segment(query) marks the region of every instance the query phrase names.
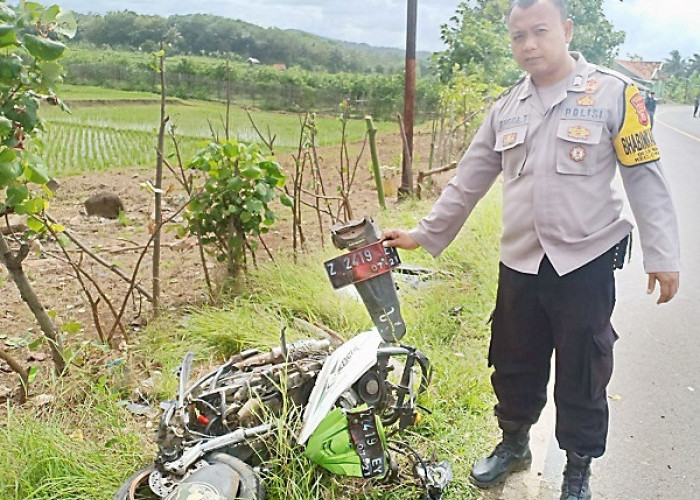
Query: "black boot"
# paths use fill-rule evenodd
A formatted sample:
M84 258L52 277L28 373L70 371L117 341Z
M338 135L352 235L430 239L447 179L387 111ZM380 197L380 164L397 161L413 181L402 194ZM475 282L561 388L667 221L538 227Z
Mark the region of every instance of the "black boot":
M567 452L567 464L564 473L560 500L591 500L591 493L589 487L590 467L591 457L583 456L571 451Z
M496 447L490 456L479 461L474 466L469 477L479 488L488 488L503 482L510 473L527 469L531 465L532 457L529 445L529 433L530 425L517 424L513 422L500 421L499 424L503 431L503 439Z

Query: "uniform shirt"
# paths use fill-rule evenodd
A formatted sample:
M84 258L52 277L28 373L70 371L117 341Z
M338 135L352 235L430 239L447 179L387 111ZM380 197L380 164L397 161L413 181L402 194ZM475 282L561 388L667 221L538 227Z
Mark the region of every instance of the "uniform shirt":
M625 190L639 228L646 273L679 271L679 244L676 218L667 184L664 178L642 98L630 80L615 72L587 63L581 54L571 53L576 60L575 68L550 106L545 109L530 78L526 77L495 103L462 159L454 176L430 212L409 234L435 257L454 239L479 199L486 193L499 174L503 175L503 230L501 242L501 260L507 267L525 273L536 274L545 253L559 275L567 274L604 253L628 234L634 225L621 217L623 200L611 185L619 160L629 166L619 166ZM635 120L635 129L629 134L628 122Z

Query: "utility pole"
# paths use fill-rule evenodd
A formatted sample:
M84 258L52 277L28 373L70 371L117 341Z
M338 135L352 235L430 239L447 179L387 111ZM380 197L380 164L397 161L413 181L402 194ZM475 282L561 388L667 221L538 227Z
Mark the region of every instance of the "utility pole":
M405 75L404 115L403 116L406 139L406 149L408 153L403 155L402 174L401 186L398 190L399 199L404 198L413 193L413 179L412 170L413 148L414 113L416 69L416 43L417 21L417 0L408 0L407 17L407 29Z

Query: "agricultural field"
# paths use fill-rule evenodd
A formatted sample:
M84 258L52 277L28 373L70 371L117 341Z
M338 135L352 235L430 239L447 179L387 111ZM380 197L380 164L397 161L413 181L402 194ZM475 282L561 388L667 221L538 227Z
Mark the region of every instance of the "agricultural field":
M42 138L45 147L44 159L54 176L148 165L154 165L160 110L159 98L157 94L116 90L93 87L65 86L58 91L72 110L68 114L56 107L44 107L41 112L47 126ZM167 113L180 143L185 161L214 134L224 137L225 103L204 101L184 101L175 99L168 101ZM265 134L275 138L274 145L279 151L290 151L299 146L302 116L297 114L268 112L252 109L250 113L258 128ZM339 117L321 116L316 118L318 146L340 145L342 125ZM243 141L256 142L259 138L244 109L232 106L230 118L231 136ZM362 141L366 131L365 121L352 119L347 126L346 133L348 142ZM375 122L380 133L396 130L397 126L389 122ZM168 140L166 154L171 156L174 152L172 142Z

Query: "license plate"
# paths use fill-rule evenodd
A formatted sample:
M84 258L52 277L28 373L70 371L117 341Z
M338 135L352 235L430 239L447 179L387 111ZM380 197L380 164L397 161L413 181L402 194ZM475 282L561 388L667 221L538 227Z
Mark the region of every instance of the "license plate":
M371 407L365 410L356 410L347 412L348 428L352 443L361 460L361 469L363 478L367 479L375 477L384 477L387 471L385 453L382 439L378 430L377 419L374 409Z
M380 241L354 250L345 255L335 258L324 263L325 268L332 285L335 289L366 280L390 271L401 263L396 248L392 247L384 247Z

